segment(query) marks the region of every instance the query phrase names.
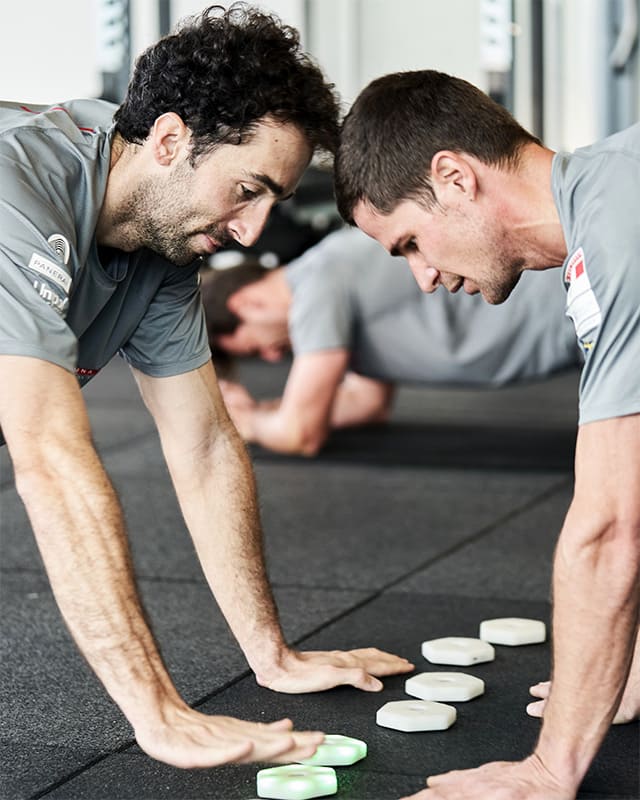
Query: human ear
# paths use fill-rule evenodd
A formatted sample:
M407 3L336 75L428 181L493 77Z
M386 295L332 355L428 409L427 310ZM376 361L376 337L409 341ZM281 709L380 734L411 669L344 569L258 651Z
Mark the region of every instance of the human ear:
M462 154L450 151L439 151L433 157L431 164L431 180L437 200L445 205L456 200L473 200L477 192L477 179L475 171L467 158Z
M152 148L155 159L161 166L169 166L183 151L190 141L190 131L180 116L173 112L167 112L156 119L150 133Z

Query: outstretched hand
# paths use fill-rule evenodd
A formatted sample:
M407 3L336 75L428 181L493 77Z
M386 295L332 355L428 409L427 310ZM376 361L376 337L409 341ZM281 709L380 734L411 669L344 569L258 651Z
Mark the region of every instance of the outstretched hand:
M546 769L538 757L534 755L521 762L493 762L472 770L455 771L431 777L427 781L428 788L402 800L483 800L561 800L575 800L575 787L562 787Z
M383 683L377 678L410 672L414 669L414 665L404 658L390 654L374 648L365 648L348 651L317 651L289 652L277 671L272 673L256 673L256 679L260 685L273 690L286 693L301 693L327 690L342 685L350 685L361 690L375 692L383 689Z
M136 727L136 738L139 745L148 755L160 761L182 768L199 768L216 766L228 763L273 762L289 763L310 757L324 739L324 734L319 732L293 732L291 720L285 719L270 723L256 723L223 716L208 716L183 705L165 709L160 722L141 724Z

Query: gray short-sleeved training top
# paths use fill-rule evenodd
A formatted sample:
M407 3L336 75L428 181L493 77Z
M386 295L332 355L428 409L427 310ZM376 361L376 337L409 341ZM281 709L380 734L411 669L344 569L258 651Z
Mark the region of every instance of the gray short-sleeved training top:
M135 367L152 376L165 376L187 372L204 364L210 356L198 286L198 263L180 268L145 248L131 253L98 247L94 236L109 171L114 106L97 100L76 100L48 108L0 102L0 353L33 357L49 361L77 374L81 385L94 375L119 351Z
M289 326L294 355L331 349L349 349L351 369L357 373L388 382L429 384L435 383L499 385L511 381L538 377L582 362L571 325L564 316L564 296L559 270L524 274L508 302L498 306L487 304L480 295L450 294L442 289L428 296L420 291L404 259L391 257L380 245L357 229L343 229L331 234L284 269L293 295Z
M585 354L585 365L581 376L579 422L583 424L604 419L640 413L640 123L593 145L576 150L573 154L559 153L554 156L552 171L552 187L569 254L563 265L563 276L567 290L566 313L573 321L578 340Z

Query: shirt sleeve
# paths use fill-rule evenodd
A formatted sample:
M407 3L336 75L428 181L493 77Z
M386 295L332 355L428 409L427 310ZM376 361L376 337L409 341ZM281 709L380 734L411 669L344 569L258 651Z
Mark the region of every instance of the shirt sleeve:
M75 370L77 353L77 338L65 321L73 278L70 263L76 235L54 203L31 186L27 175L21 175L10 163L10 154L0 152L0 184L3 188L0 200L0 353L38 358L54 363L71 372ZM56 231L55 236L46 237L48 231Z
M138 370L153 377L165 377L188 372L205 364L211 357L200 293L198 265L187 267L171 267L166 278L154 296L137 328L121 350L127 361Z
M640 228L637 217L637 202L629 202L629 198L637 196L637 184L633 184L633 174L625 178L621 174L615 184L615 197L602 196L583 226L583 245L569 257L566 269L572 271L567 298L567 314L572 317L580 345L584 351L585 361L580 384L580 424L616 417L640 413Z
M307 253L287 267L287 279L292 290L292 303L289 318L289 330L293 352L297 355L326 350L350 348L352 341L353 310L344 273L340 266L332 257L332 252L319 249Z

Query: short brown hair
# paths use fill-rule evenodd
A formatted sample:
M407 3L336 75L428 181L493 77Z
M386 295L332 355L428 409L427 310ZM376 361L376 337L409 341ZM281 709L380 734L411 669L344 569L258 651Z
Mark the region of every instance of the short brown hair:
M467 153L486 163L506 166L517 164L521 148L528 142L540 143L538 139L523 129L507 110L467 81L436 71L426 70L390 74L373 81L360 94L344 121L335 166L335 185L338 208L342 217L352 225L354 207L363 200L382 214L391 213L398 203L407 199L419 200L429 207L436 203L430 178L430 167L433 156L442 149Z
M233 333L240 323L239 317L226 306L230 297L243 286L257 281L264 277L269 270L257 263L252 262L225 269L217 269L207 268L201 271L201 280L200 287L210 345L218 335Z

